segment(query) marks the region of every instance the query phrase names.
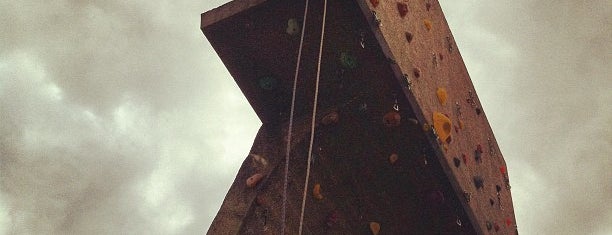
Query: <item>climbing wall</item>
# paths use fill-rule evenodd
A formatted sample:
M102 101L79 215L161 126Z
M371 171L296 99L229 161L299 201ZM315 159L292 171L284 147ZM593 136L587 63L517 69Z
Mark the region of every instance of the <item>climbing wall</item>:
M323 53L312 167L304 218L306 234L516 234L509 180L505 165L453 38L437 1L409 1L345 0L329 2ZM264 124L259 133L208 233L213 234L280 234L285 153L292 88L303 19L304 2L273 0L237 0L202 14L202 30ZM298 79L290 162L286 234L297 234L307 160L319 43L321 34L323 0L311 0L306 25L300 75Z

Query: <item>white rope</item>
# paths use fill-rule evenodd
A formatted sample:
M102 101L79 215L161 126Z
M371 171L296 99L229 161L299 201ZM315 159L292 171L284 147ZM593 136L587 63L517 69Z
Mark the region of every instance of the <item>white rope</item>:
M297 83L301 61L301 58L303 46L308 10L309 0L306 0L305 5L301 34L299 50L298 51L297 62L295 71L292 96L290 117L288 129L287 142L286 150L285 155L285 168L284 175L283 194L282 213L281 234L285 235L286 227L286 220L287 198L288 174L289 170L290 154L291 147L292 133L294 114L297 87Z
M311 131L308 155L305 184L304 185L303 196L301 210L299 229L299 235L303 234L302 233L303 223L305 209L305 205L308 189L309 178L312 158L312 153L314 138L316 117L317 109L318 97L319 85L321 69L321 65L323 46L325 31L326 20L327 6L327 0L325 0L324 3L322 23L321 36L320 43L318 60L316 81L314 99L312 115L311 127Z

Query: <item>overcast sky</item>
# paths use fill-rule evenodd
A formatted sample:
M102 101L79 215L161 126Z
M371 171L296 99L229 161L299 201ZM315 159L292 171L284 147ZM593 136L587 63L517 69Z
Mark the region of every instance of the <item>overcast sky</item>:
M223 0L173 1L57 0L53 1L0 1L0 234L201 234L207 231L242 161L247 155L260 122L199 29L199 14L228 1ZM612 44L612 0L526 0L504 1L478 0L440 0L446 16L508 165L518 226L521 234L612 234Z

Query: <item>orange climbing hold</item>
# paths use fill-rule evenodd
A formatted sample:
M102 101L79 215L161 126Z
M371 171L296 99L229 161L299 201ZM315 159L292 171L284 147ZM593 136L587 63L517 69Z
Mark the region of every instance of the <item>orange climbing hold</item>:
M426 19L424 20L424 24L428 31L430 31L432 28L432 22L430 20Z
M395 164L395 163L398 159L398 157L399 159L398 154L394 153L389 156L389 161L391 164Z
M257 173L247 179L246 183L247 187L251 188L255 186L263 179L263 175L259 173Z
M322 120L322 122L324 125L328 125L337 123L339 119L339 114L335 111L333 111L325 116Z
M313 195L316 199L321 200L323 199L323 195L321 193L321 188L320 184L315 184L313 190Z
M442 113L436 112L433 113L434 129L435 129L437 134L441 141L448 143L449 143L451 138L452 124L450 118Z
M373 235L378 235L380 231L381 227L379 223L375 222L370 222L370 229Z
M437 92L437 96L440 103L440 104L445 105L447 101L447 96L448 98L447 92L445 88L438 88Z

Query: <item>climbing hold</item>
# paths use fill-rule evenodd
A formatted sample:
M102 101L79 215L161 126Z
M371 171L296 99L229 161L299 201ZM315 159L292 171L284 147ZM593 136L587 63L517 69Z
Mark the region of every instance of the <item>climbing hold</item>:
M500 169L500 173L505 176L505 175L507 171L505 166L502 166L498 169Z
M363 113L367 111L368 109L367 103L363 102L364 103L361 103L359 107L359 111Z
M416 125L418 125L418 120L413 118L409 118L408 121L413 124Z
M258 83L260 87L261 88L265 90L272 90L276 88L278 84L278 82L274 77L268 76L263 76L258 79Z
M363 48L361 49L365 49L366 43L365 36L365 32L362 31L360 34L360 46Z
M339 215L338 211L334 211L329 215L328 216L326 221L326 225L329 227L333 227L337 223L339 219Z
M426 10L429 11L431 7L431 3L427 2L426 5Z
M445 88L438 88L437 91L438 101L439 99L440 104L445 105L447 100L447 92Z
M449 53L452 53L453 51L453 45L452 40L450 36L448 36L446 37L447 45Z
M419 78L421 76L421 72L419 68L414 68L413 70L413 74L415 78Z
M373 7L377 7L379 4L379 0L370 0L370 4L371 3Z
M479 176L476 176L473 178L474 184L478 190L479 189L480 189L484 187L484 180L483 178Z
M300 26L297 19L293 18L292 18L288 20L286 31L288 35L294 36L300 33Z
M489 148L489 154L492 156L496 155L495 148L493 141L492 142L491 138L487 138L487 140Z
M248 178L246 182L247 187L251 188L255 186L263 179L263 175L259 173L257 173Z
M376 26L381 27L382 25L382 20L381 20L376 12L377 11L372 11L372 14L373 20L376 25Z
M339 119L339 114L335 111L333 111L331 112L325 116L324 116L322 120L322 124L326 125L335 124L337 123Z
M513 223L511 219L510 218L506 218L506 222L505 220L507 227L510 227Z
M453 160L455 167L459 168L461 163L461 161L456 157L454 157Z
M411 43L413 39L413 34L409 32L406 32L405 35L406 39L408 43Z
M481 157L483 152L482 149L481 145L479 145L481 144L477 145L477 147L475 151L475 161L479 163L482 162L482 158Z
M490 204L492 207L495 203L496 202L492 199L489 199Z
M257 205L261 206L265 206L269 204L269 199L268 199L264 196L260 194L261 195L257 195L255 202L257 203Z
M481 108L477 107L476 106L476 110L475 108L477 115L480 115L482 112Z
M438 63L436 54L434 53L432 53L432 65L433 63L434 67L438 67Z
M399 113L399 112L392 110L394 111L389 111L388 113L384 115L383 120L384 125L388 127L396 127L400 125L401 117Z
M389 156L389 161L391 164L395 164L395 163L398 159L399 158L397 153L394 153Z
M501 188L502 189L500 185L496 185L496 190L498 193L501 192Z
M464 129L465 126L463 121L461 120L459 120L459 127L460 129Z
M469 203L471 200L471 193L470 193L466 191L464 191L463 194L466 201L467 202Z
M431 126L429 124L425 123L424 125L423 123L423 128L422 128L424 132L429 132L431 130Z
M314 198L319 199L317 200L321 200L323 199L323 195L321 193L321 188L320 184L315 184L313 190L313 194Z
M266 159L260 155L254 154L249 154L250 157L251 155L254 165L255 165L259 164L265 167L269 164L268 163Z
M488 231L489 229L489 231L493 229L493 226L491 222L490 221L486 221L486 226Z
M437 134L441 141L448 143L451 141L452 125L450 118L443 114L438 112L434 112L433 114L434 128Z
M465 165L466 164L467 166L468 159L466 155L467 154L462 154L462 158Z
M357 67L358 63L356 57L347 52L342 52L340 56L340 60L341 64L344 68L350 69L354 69Z
M401 17L403 18L407 15L408 11L408 6L404 3L402 3L398 2L397 4L397 8Z
M427 201L432 205L441 205L445 200L444 194L441 191L437 190L433 190L435 191L430 191L427 195Z
M500 226L496 223L495 222L494 227L494 228L497 233L500 229Z
M369 226L371 231L373 235L378 235L380 231L381 227L379 223L375 222L370 222Z
M424 22L424 24L428 31L430 31L432 28L432 22L430 20L426 19L422 22Z

